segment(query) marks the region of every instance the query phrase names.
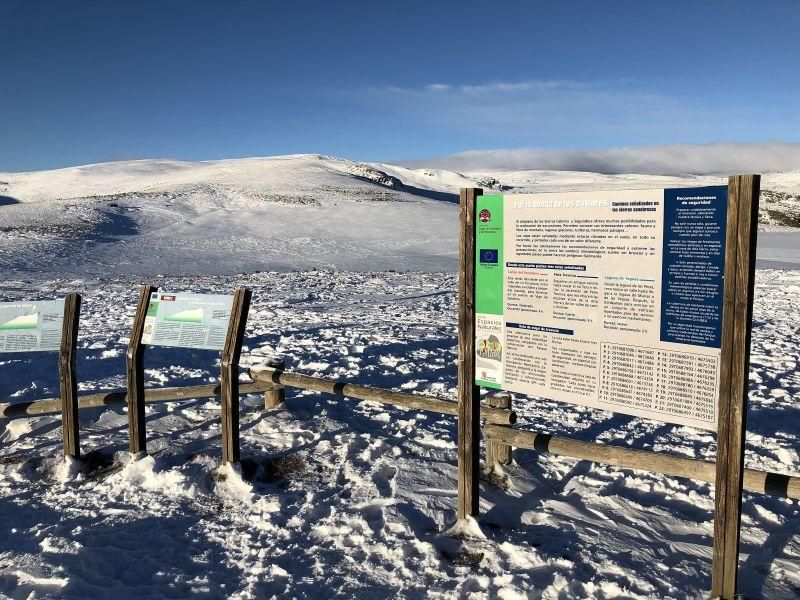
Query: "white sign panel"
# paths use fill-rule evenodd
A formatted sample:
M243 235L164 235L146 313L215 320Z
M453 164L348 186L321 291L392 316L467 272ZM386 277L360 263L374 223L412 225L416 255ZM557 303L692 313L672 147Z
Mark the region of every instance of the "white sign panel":
M0 303L0 352L49 351L60 351L64 306L64 298L50 301Z
M222 350L226 338L233 300L233 296L162 292L154 292L151 296L145 319L142 343L150 345L216 350Z
M480 385L706 429L716 429L721 337L722 297L728 187L491 196L478 197L476 231L476 382Z

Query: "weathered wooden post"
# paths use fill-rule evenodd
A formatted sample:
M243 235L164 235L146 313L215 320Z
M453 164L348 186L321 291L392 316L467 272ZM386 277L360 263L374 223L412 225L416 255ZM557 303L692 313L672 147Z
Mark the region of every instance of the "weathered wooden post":
M512 447L506 443L485 439L486 457L486 469L490 470L493 469L495 464L508 465L512 463ZM512 409L512 395L506 392L493 393L486 397L486 403L490 406L498 408L508 409Z
M223 463L231 463L238 462L240 458L239 435L239 375L238 370L242 344L244 337L251 296L251 290L243 288L235 288L228 330L221 357L221 387L220 391L221 403L222 437L222 457Z
M483 193L481 188L461 188L460 193L459 296L458 326L458 518L477 517L479 512L479 454L480 432L480 388L475 383L475 215L476 198Z
M742 494L751 333L760 182L760 175L743 175L729 178L725 259L718 427L712 584L712 595L728 600L736 596Z
M285 404L285 386L278 383L273 383L271 388L264 392L265 409L269 410L281 407ZM274 358L267 361L267 366L282 372L285 368L285 362L283 359Z
M143 285L140 289L139 297L126 356L126 368L127 396L129 431L129 451L134 454L146 451L145 407L144 370L143 361L144 347L142 343L145 321L149 306L152 293L156 292L158 288L148 285Z
M66 295L65 299L59 359L59 379L62 417L63 451L65 456L76 458L80 458L78 405L76 366L77 342L81 300L81 296L75 292Z

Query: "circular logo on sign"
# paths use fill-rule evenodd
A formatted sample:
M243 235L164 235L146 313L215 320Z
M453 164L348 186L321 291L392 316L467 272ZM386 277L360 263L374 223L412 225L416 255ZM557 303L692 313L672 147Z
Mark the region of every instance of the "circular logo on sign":
M480 221L485 223L491 220L491 214L489 210L485 209L484 209L480 211L479 216Z

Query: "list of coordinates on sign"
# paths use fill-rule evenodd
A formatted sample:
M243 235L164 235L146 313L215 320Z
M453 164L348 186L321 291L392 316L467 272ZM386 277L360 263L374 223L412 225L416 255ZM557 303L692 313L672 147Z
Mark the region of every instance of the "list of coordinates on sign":
M691 353L609 343L602 343L601 348L600 385L599 401L614 405L631 407L656 413L673 415L701 421L713 422L718 391L718 375L719 357Z

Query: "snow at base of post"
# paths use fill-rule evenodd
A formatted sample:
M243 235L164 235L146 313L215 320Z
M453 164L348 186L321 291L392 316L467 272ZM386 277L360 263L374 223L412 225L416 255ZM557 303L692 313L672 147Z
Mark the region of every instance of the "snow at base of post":
M54 478L59 482L63 484L79 479L84 465L78 460L71 456L64 456L62 461L57 464L53 471Z
M249 504L253 502L253 486L243 479L240 465L232 463L223 463L215 472L217 481L216 488L216 492L219 497L233 501Z
M459 538L469 538L486 539L485 535L482 531L476 519L470 516L466 516L465 518L456 520L456 523L442 534L444 536Z

